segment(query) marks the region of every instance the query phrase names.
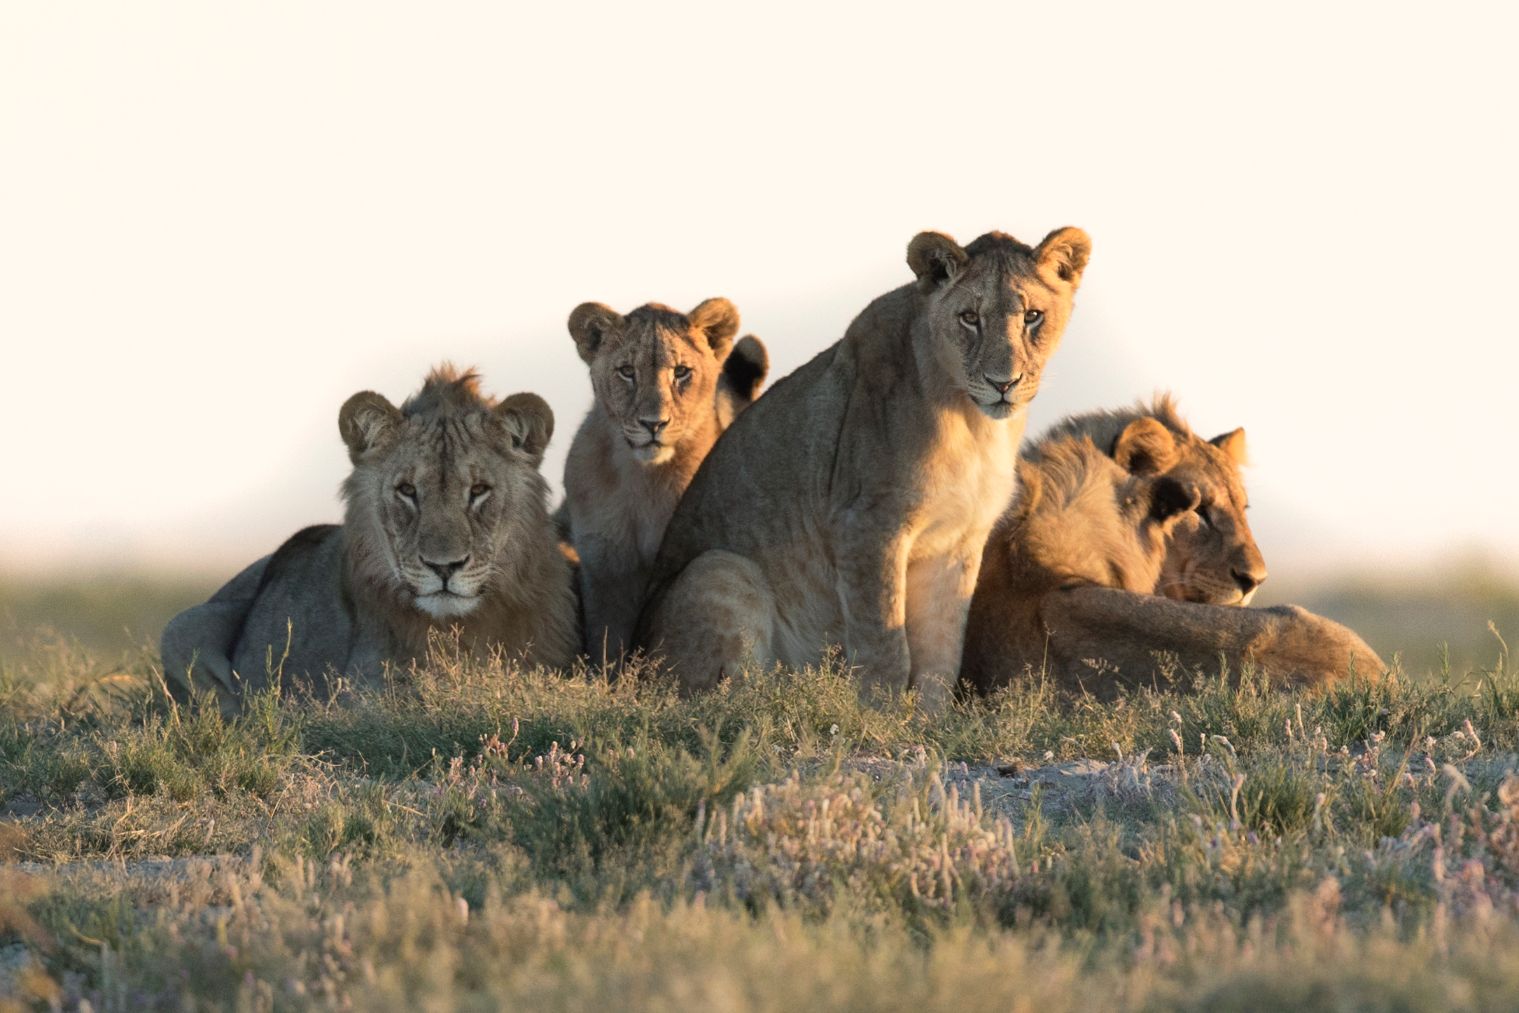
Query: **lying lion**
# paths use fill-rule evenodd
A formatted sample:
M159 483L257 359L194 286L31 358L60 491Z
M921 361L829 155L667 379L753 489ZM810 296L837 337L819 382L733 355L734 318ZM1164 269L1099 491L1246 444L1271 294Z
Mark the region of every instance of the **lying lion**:
M1142 403L1123 409L1082 413L1060 421L1024 454L1036 459L1042 446L1065 436L1087 436L1121 466L1140 475L1166 472L1199 492L1199 503L1192 517L1181 519L1184 530L1171 537L1157 592L1178 600L1221 605L1247 605L1267 576L1266 564L1255 542L1247 519L1248 499L1241 470L1246 461L1246 434L1241 427L1207 440L1195 434L1177 409L1172 395L1158 394L1148 406Z
M276 666L286 677L319 685L330 673L358 679L376 677L387 662L405 663L425 656L429 632L457 627L463 646L478 654L496 651L546 666L566 666L575 656L578 640L569 566L561 554L546 505L548 488L538 469L553 428L553 413L538 395L523 392L496 403L479 393L476 376L443 367L430 374L421 390L398 409L378 393L360 392L343 404L338 425L354 466L344 485L345 523L307 528L233 579L208 602L175 616L160 639L164 671L174 696L184 701L194 689L212 692L224 710L235 710L242 692L267 685Z
M755 397L769 366L764 345L751 334L734 343L740 315L730 300L713 297L685 314L652 302L624 315L600 303L582 303L569 317L569 328L579 353L588 366L595 399L571 445L564 470L565 501L560 513L564 534L579 559L578 578L585 620L584 649L593 660L616 660L628 651L657 550L677 503L717 438Z
M1082 231L1067 227L1031 247L1003 234L990 232L963 248L942 233L920 233L908 245L907 262L917 279L876 299L855 318L842 339L778 383L740 416L713 449L685 493L665 534L639 629L639 644L663 656L686 690L703 689L747 666L815 664L832 645L840 645L867 687L896 692L915 688L930 708L943 703L958 672L966 614L987 535L1013 492L1013 467L1029 404L1065 326L1090 249Z
M1175 665L1187 670L1216 670L1222 658L1237 669L1248 663L1277 685L1325 685L1350 673L1376 679L1386 670L1380 658L1352 630L1293 605L1257 610L1203 602L1214 599L1242 603L1264 577L1264 565L1243 521L1243 490L1236 471L1244 450L1241 430L1212 441L1197 440L1165 399L1148 414L1086 416L1064 422L1028 451L1018 467L1022 493L989 538L970 612L961 675L963 684L984 693L1030 673L1044 672L1066 688L1109 694L1119 686L1149 685ZM1088 433L1109 439L1106 453ZM1154 596L1158 588L1179 601Z

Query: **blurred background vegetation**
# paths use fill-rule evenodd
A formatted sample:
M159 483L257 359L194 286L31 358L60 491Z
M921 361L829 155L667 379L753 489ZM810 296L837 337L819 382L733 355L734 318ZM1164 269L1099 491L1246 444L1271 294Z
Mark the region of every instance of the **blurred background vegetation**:
M215 580L160 574L137 574L116 572L91 577L76 573L52 579L0 573L0 662L17 662L35 653L39 648L60 639L77 642L94 656L106 659L151 647L156 652L157 638L167 620L185 607L206 599L218 586Z
M1506 639L1519 638L1519 579L1500 572L1482 557L1469 557L1424 571L1375 574L1348 574L1330 579L1297 579L1275 576L1262 588L1255 603L1262 607L1291 601L1354 628L1388 660L1398 654L1406 672L1415 675L1438 673L1447 665L1454 676L1493 665L1503 647L1493 628ZM77 573L49 579L0 573L0 661L17 662L40 647L61 640L77 643L103 659L156 650L157 637L165 622L179 610L207 598L220 582L203 576L110 572L92 576Z

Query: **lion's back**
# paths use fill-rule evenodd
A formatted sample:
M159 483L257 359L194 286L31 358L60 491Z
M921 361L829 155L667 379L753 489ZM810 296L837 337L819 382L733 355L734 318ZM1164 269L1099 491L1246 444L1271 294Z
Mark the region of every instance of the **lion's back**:
M678 504L665 533L655 568L655 581L670 578L700 553L717 548L751 555L773 546L793 529L793 515L803 511L805 502L827 492L833 461L826 449L834 445L844 412L847 383L834 367L838 345L833 345L778 382L736 418L714 445Z
M273 670L282 670L285 676L318 678L331 668L344 670L352 657L357 629L352 605L343 586L343 531L340 525L317 525L304 529L290 538L272 555L233 652L233 667L243 678L245 687L265 685Z

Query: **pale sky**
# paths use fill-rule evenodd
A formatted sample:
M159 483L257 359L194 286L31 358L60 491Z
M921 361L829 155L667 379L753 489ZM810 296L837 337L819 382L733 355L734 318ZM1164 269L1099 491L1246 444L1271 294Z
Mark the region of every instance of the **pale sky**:
M478 365L492 392L539 391L559 417L546 469L557 488L565 450L591 395L563 321L578 302L693 304L715 294L732 298L782 375L834 340L869 299L908 280L906 242L927 227L967 241L992 228L1035 242L1054 226L1081 225L1095 244L1072 324L1043 387L1033 424L1173 388L1199 431L1249 430L1253 524L1274 573L1411 565L1478 550L1519 561L1516 425L1519 62L1514 8L1496 4L1267 4L1115 5L828 4L558 5L18 3L0 5L0 445L0 571L143 567L229 574L303 525L339 517L336 490L347 466L335 418L347 395L371 387L399 402L439 359Z

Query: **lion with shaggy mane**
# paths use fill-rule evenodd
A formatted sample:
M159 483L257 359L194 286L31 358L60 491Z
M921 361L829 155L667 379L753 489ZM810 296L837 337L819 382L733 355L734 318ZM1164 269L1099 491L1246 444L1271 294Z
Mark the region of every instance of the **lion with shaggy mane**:
M457 629L462 647L478 655L500 651L529 663L563 667L573 659L577 645L576 612L568 562L562 557L547 509L548 488L538 469L553 428L553 413L538 395L521 392L498 403L480 394L476 376L444 366L430 374L420 392L397 408L378 393L364 391L349 398L340 411L339 428L354 466L342 489L346 505L344 524L308 527L234 578L208 602L183 612L167 625L161 641L164 672L177 698L186 699L192 688L212 690L224 709L235 709L242 693L265 686L274 672L315 683L330 675L361 679L377 677L387 663L401 664L422 659L432 631Z
M1100 410L1071 416L1054 425L1035 445L1025 450L1025 457L1037 458L1043 446L1055 444L1063 437L1087 437L1125 469L1138 474L1166 473L1198 491L1199 502L1190 516L1182 518L1171 537L1156 592L1174 600L1220 605L1247 605L1267 576L1267 568L1247 520L1248 498L1241 471L1247 460L1245 429L1240 427L1207 440L1197 435L1181 415L1171 394L1159 393L1151 401L1116 410Z
M1323 686L1351 673L1375 679L1386 669L1378 655L1350 629L1292 605L1260 610L1240 607L1265 577L1264 563L1244 520L1244 493L1238 470L1245 452L1242 429L1208 441L1198 439L1164 396L1151 407L1076 416L1057 425L1027 452L1018 467L1022 493L987 541L981 574L971 606L961 673L965 686L985 693L1030 673L1046 672L1063 687L1109 695L1119 687L1147 684L1171 667L1207 672L1224 660L1252 666L1274 684Z

